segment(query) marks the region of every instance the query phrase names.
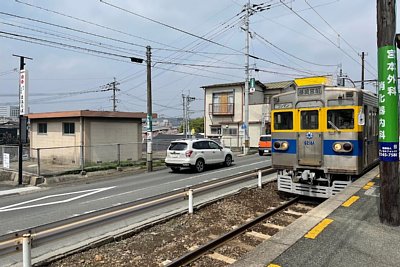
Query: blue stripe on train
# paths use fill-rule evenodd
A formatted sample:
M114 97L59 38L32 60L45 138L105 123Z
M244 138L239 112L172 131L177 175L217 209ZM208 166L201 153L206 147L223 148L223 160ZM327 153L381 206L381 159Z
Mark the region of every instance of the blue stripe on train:
M297 143L295 139L272 139L272 152L275 153L281 153L292 154L296 154L297 150ZM281 150L275 150L274 146L273 145L275 141L284 141L288 142L289 146L288 150L283 151Z
M361 156L363 151L363 149L362 140L324 140L323 143L323 147L324 155L335 156ZM296 154L297 152L297 141L294 139L272 139L272 152L275 153L279 153ZM348 153L339 153L334 151L333 148L333 143L335 143L336 142L348 142L352 143L353 147L352 151ZM289 149L285 151L277 150L273 147L273 145L275 141L287 141L289 144Z
M362 140L324 140L323 151L324 151L324 155L328 155L351 156L361 156L363 151L363 144ZM336 142L349 142L353 145L353 149L351 152L347 153L339 153L334 151L333 148L333 144Z

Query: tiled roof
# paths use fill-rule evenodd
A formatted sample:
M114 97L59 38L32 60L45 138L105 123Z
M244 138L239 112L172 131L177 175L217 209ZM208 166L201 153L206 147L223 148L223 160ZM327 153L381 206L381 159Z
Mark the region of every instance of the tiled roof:
M266 87L266 89L281 89L286 88L295 83L293 82L295 81L291 80L289 81L282 81L278 82L264 83L264 84Z
M231 83L217 84L202 86L201 88L207 89L209 88L224 87L239 86L243 86L244 84L244 82L238 82L234 83ZM256 84L262 88L265 89L265 84L261 83L260 81L256 80Z

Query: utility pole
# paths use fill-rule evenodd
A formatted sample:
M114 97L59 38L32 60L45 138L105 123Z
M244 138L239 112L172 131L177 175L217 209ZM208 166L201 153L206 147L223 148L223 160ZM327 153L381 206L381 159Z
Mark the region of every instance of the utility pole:
M187 124L186 119L187 121L186 114L186 98L184 94L182 94L183 112L183 113L182 130L185 138L187 138L187 130L186 128Z
M244 98L245 102L245 107L244 111L245 115L244 127L245 139L243 154L247 154L249 150L249 145L250 141L249 134L249 36L249 23L250 11L251 7L250 4L250 0L248 0L248 2L246 5L245 21L244 22L246 38L245 55L245 86L244 84L245 90Z
M187 124L186 128L188 133L187 135L190 137L192 137L191 133L190 124L190 102L194 101L195 99L195 97L190 97L189 94L186 98L186 118Z
M183 108L183 117L182 128L185 138L187 138L191 137L190 128L190 111L189 113L190 106L190 102L194 101L195 99L195 97L191 97L188 95L182 94Z
M361 55L362 64L361 79L361 89L364 89L365 72L365 54L366 56L365 52L362 52Z
M153 171L152 160L152 92L151 85L152 87L151 78L151 47L147 45L146 49L147 63L147 132L146 136L147 144L147 171L149 172Z
M393 226L400 226L399 205L399 154L398 105L398 100L397 79L398 75L397 70L396 47L395 43L396 37L396 0L377 0L377 36L378 58L378 94L379 116L379 140L380 177L381 182L380 189L380 204L379 215L381 223Z
M116 82L116 78L114 76L114 81L112 82L113 98L112 96L113 104L113 111L115 112L117 108L117 107L116 103L119 101L116 98L116 91L120 91L121 90L116 87L116 86L120 84L121 83Z
M23 179L23 143L26 143L26 129L27 131L26 123L26 119L24 116L28 114L28 110L27 95L28 97L27 89L28 91L27 84L27 77L24 66L25 66L25 59L34 60L31 58L27 57L13 54L13 56L20 58L20 67L19 90L19 113L20 111L19 120L19 140L18 159L19 157L18 164L18 185L22 185Z

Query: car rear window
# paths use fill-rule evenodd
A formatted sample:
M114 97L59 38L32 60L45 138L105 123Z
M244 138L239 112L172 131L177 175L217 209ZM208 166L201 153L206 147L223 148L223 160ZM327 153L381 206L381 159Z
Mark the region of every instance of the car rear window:
M181 142L173 142L175 143L171 143L168 149L168 150L179 151L186 150L187 148L187 143Z
M260 139L260 141L271 141L271 136L261 136Z

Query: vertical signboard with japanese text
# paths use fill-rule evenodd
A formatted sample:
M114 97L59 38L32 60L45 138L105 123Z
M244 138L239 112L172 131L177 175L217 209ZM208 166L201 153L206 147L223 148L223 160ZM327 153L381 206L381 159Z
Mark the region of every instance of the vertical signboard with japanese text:
M378 48L378 63L379 61L378 80L379 84L378 91L379 119L379 157L381 161L391 162L396 161L399 159L398 155L399 151L398 147L399 143L398 128L398 102L397 79L397 63L396 50L395 46L386 46Z
M24 115L28 114L28 74L27 70L24 69L20 71L20 96L19 103L20 115Z

